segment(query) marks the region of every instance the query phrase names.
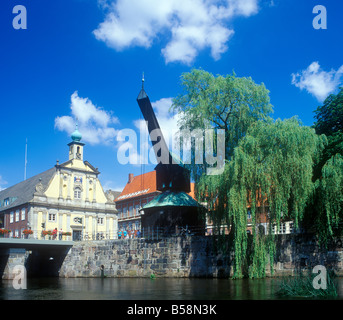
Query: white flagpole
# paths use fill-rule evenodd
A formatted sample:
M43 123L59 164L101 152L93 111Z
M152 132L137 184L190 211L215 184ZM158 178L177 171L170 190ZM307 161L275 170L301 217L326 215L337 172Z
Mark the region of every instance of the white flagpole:
M24 180L26 180L27 163L27 138L26 138L25 153L25 163L24 176Z

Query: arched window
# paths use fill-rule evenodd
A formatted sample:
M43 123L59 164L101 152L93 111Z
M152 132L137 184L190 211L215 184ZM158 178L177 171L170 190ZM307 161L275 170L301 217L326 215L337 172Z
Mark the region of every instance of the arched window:
M74 190L74 199L81 199L81 189L80 187L76 187Z

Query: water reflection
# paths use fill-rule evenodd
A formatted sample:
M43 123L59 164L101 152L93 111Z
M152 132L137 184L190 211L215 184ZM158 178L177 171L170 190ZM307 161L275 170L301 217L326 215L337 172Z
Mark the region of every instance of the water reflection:
M171 279L158 278L153 280L144 278L139 278L135 279L129 278L75 278L69 279L49 278L44 279L27 279L27 290L15 290L12 285L12 281L8 281L2 280L0 288L0 299L5 300L42 300L46 299L55 300L104 300L108 299L117 300L226 300L241 299L264 300L277 299L276 293L280 280L271 278L255 280L243 279L239 280L223 279L181 279L169 278ZM339 295L342 290L343 280L339 277Z

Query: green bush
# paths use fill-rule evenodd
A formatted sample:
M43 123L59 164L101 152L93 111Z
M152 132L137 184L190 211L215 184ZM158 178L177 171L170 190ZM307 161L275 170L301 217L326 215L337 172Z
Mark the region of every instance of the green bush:
M277 292L278 295L284 297L291 297L314 298L334 298L338 296L337 291L337 285L334 273L329 271L327 273L327 284L326 289L315 289L313 285L313 280L317 274L310 273L306 274L299 273L295 276L286 277L282 279L279 290Z

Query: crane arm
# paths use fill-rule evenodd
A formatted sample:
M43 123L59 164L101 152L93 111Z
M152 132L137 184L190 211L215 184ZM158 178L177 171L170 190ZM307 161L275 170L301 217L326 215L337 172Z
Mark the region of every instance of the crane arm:
M188 192L190 192L190 176L188 170L178 165L173 163L173 159L163 136L162 132L148 96L144 90L144 77L142 88L137 98L137 101L147 125L150 138L151 139L155 154L158 164L155 169L157 174L156 179L157 190L163 191L161 190L171 189Z

